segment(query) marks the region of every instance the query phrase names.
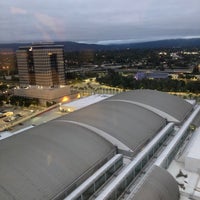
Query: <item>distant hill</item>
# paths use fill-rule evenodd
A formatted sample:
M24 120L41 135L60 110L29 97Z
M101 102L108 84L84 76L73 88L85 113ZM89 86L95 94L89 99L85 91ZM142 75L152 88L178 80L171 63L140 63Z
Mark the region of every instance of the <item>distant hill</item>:
M154 41L138 43L126 44L121 45L123 48L123 46L129 48L133 48L135 49L140 48L138 49L144 48L148 49L149 48L197 48L195 47L199 48L200 46L200 38L198 39L174 39L164 40Z
M141 49L170 48L200 48L200 39L170 39L168 40L164 40L145 42L138 43L122 44L102 45L92 44L88 44L72 42L65 41L63 42L55 42L55 44L60 44L64 45L64 48L66 52L73 51L77 51L92 50L96 51L97 50L120 50L129 48L132 49ZM8 44L0 44L0 50L10 50L15 51L17 50L19 46L23 46L30 45L30 43L12 43Z

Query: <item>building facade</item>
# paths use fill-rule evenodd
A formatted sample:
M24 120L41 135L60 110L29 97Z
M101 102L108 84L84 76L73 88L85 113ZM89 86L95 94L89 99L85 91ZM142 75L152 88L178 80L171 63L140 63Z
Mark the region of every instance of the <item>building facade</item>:
M64 49L62 45L46 44L38 44L40 45L36 45L20 47L19 48L16 53L17 55L18 73L19 71L20 86L25 87L30 85L34 85L46 87L56 87L60 85L65 85L64 68Z

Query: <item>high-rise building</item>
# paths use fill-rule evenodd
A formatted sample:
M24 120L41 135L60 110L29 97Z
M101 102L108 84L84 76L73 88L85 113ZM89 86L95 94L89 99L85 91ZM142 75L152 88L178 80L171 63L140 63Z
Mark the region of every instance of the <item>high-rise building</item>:
M20 86L24 86L33 85L48 87L56 87L60 85L65 85L64 68L64 50L63 45L47 44L38 44L36 45L19 47L17 51L17 60L20 83Z

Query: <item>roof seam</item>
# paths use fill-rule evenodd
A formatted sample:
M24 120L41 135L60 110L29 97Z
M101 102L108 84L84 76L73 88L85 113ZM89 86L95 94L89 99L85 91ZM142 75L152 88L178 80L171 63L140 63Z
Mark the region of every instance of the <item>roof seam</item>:
M116 138L112 136L108 133L104 132L104 131L90 125L84 123L68 120L58 120L56 121L61 121L70 123L75 124L79 126L83 127L91 131L92 131L98 135L102 137L111 143L116 146L120 149L131 152L133 152L129 147Z
M134 101L126 100L118 99L114 99L116 100L104 100L106 101L110 101L123 102L130 103L136 105L156 114L161 117L163 118L167 118L169 120L167 121L172 121L178 123L180 123L180 121L169 114L152 106L145 104Z

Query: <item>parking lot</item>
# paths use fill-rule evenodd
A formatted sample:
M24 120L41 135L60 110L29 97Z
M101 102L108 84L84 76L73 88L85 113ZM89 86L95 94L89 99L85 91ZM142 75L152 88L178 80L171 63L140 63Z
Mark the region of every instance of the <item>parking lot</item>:
M23 125L23 121L24 121L28 118L29 118L39 112L43 110L41 109L45 109L43 108L33 107L29 108L25 108L8 105L7 105L0 108L0 131L8 130L12 130L12 126L19 124L17 125Z

